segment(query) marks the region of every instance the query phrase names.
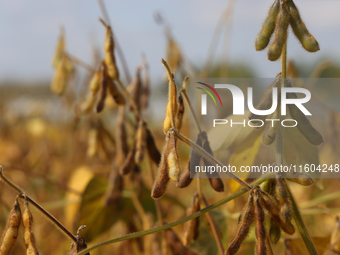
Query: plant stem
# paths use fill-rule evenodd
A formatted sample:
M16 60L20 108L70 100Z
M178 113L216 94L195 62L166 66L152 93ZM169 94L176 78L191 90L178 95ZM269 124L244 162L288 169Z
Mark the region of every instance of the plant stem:
M224 249L219 235L217 229L216 224L214 222L210 212L209 211L206 215L207 218L210 224L216 241L220 251L221 255L224 255ZM206 207L210 206L209 205L205 197L202 194L202 200L205 206Z
M3 174L3 168L0 164L0 180L4 181L4 182L19 193L20 198L26 199L34 206L45 216L54 224L58 227L65 236L70 239L74 242L76 243L77 241L76 237L71 233L55 218L48 212L43 208L36 202L28 196L25 193L25 192L10 180Z
M188 145L203 157L211 163L214 164L222 166L224 165L218 161L218 160L208 153L200 146L199 146L195 143L191 141L187 138L181 134L176 131L174 131L176 137L180 139L180 140L184 142ZM248 190L251 190L251 187L246 183L238 177L232 173L231 172L227 172L228 175L236 181L242 186Z
M88 72L93 73L95 72L95 68L94 68L90 65L85 62L77 57L74 56L68 53L66 55L68 56L73 63L78 65L82 67L88 71Z
M180 219L180 220L167 224L154 228L130 234L116 238L110 239L96 244L88 248L77 253L76 255L83 255L99 247L123 241L141 237L147 235L155 233L177 226L204 214L230 201L244 194L250 190L243 188L230 196L219 201L195 213ZM252 183L250 187L260 184L274 175L269 173L262 178Z
M292 195L289 189L288 185L287 185L289 193L291 203L293 211L293 216L298 228L300 234L304 242L306 247L311 255L317 255L317 253L313 243L308 233L303 221L300 213L293 196ZM285 87L285 82L287 71L287 43L286 41L283 47L281 58L281 87ZM282 147L282 129L281 122L279 126L278 124L277 143L277 162L279 166L283 164ZM280 123L281 121L281 113L279 113L280 119ZM285 180L282 181L285 182Z
M289 189L288 189L291 202L292 202L293 213L294 219L298 228L300 234L304 242L307 249L311 255L318 255L318 254L305 226L301 216L298 208L295 202L294 198Z
M160 225L164 225L162 208L160 202L160 200L154 200L156 207L156 211L159 224ZM167 255L168 253L168 251L166 239L166 232L164 231L161 232L162 237L161 242L162 255ZM149 168L152 180L152 184L153 183L155 182L155 178L153 168L152 161L150 157L149 153L147 154L148 164L148 168Z

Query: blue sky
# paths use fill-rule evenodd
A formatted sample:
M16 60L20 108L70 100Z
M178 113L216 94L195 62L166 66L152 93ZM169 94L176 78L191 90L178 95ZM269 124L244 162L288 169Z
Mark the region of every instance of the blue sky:
M60 25L65 25L69 52L89 63L91 62L91 43L103 44L104 30L98 19L100 12L96 0L59 0L55 1L37 0L0 0L0 81L12 79L26 80L50 79L52 75L51 60L59 32ZM213 30L222 12L226 8L228 1L216 0L212 1L190 0L185 1L171 0L121 0L119 1L106 1L107 8L113 25L114 31L124 52L132 73L141 60L141 54L145 53L150 63L151 74L153 79L161 79L165 73L159 60L164 56L166 43L162 28L153 22L153 14L159 10L171 23L172 31L178 42L192 62L198 65L202 63L206 56ZM293 60L311 63L325 56L336 59L340 57L340 14L340 1L322 0L295 0L302 16L310 31L318 40L321 48L320 52L311 54L303 50L296 38L291 34L288 44L288 57ZM273 0L238 0L235 10L231 39L230 62L245 61L255 67L259 77L274 77L281 67L279 62L271 63L266 58L266 52L255 52L254 47L254 41L268 10Z

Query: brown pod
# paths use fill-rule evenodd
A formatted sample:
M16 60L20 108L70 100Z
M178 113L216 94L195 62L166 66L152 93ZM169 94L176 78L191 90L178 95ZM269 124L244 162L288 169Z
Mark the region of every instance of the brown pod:
M268 60L272 61L276 61L281 55L282 53L283 47L287 41L288 32L288 28L290 19L290 16L288 12L286 3L285 1L281 1L280 6L280 10L276 26L275 35L274 39L268 50L267 54Z
M176 147L176 141L175 137L174 132L170 131L170 132L167 145L168 149L167 164L168 162L169 175L170 179L175 182L179 182L181 170L179 163L179 160Z
M192 241L197 239L199 235L199 217L197 217L187 222L185 226L184 239L184 245L187 245ZM200 203L198 194L195 194L192 200L192 202L190 206L187 211L187 215L190 215L200 210Z
M314 184L314 182L312 178L306 174L302 173L294 172L289 172L285 174L285 178L290 181L293 182L297 183L304 186L310 186Z
M292 0L288 0L290 1L287 1L287 5L290 16L290 24L294 33L301 43L304 48L308 51L311 52L315 52L319 50L320 50L319 44L312 34L311 35L306 26L302 20L299 12L297 8Z
M97 93L100 88L101 77L102 73L101 71L96 71L93 75L90 81L89 87L90 91L88 93L85 101L81 104L80 109L83 115L84 114L90 114L93 110L93 109L95 102Z
M184 103L182 94L179 94L178 99L177 111L176 113L175 120L176 130L179 131L180 131L182 124L184 112Z
M145 122L141 119L139 122L135 137L136 145L135 161L138 165L139 164L142 162L144 155L144 154L146 147L147 126Z
M272 92L273 87L278 87L280 84L280 78L281 74L277 74L276 78L272 84L268 87L263 96L261 100L256 107L257 110L266 110L270 109L273 103L273 99ZM263 115L257 115L253 113L252 112L249 116L249 119L259 119L263 120L266 119L267 116ZM279 99L279 94L278 97Z
M59 96L63 95L65 91L69 81L70 75L67 71L65 64L66 58L64 55L60 61L59 61L54 74L51 85L51 91L55 94Z
M265 145L271 145L275 140L276 136L277 128L279 120L279 111L277 110L272 114L271 119L278 120L278 121L275 121L269 122L266 128L262 137L262 143Z
M136 163L135 162L135 154L136 150L135 143L127 155L125 160L120 169L119 172L123 175L129 174L134 168Z
M125 126L124 106L118 109L118 121L116 131L117 129L116 136L116 151L117 153L115 157L115 163L116 167L120 167L124 162L129 151L127 143L127 136Z
M277 183L276 185L278 193L281 199L285 202L290 202L289 190L287 185L283 178L280 177L282 176L277 176Z
M191 151L189 161L186 168L185 168L184 172L181 176L180 181L177 187L182 188L184 188L188 186L191 182L193 178L191 178L191 173L195 174L195 167L200 165L201 156L195 150L191 149ZM198 146L202 146L202 140L200 134L199 134L197 138L196 143Z
M165 192L168 182L170 179L168 169L168 163L167 158L169 153L168 144L168 139L165 146L163 150L161 160L158 169L158 174L152 189L151 196L155 199L157 199L161 197Z
M256 51L260 51L266 48L275 29L277 18L279 12L280 6L280 0L275 0L268 13L267 17L262 26L262 28L257 37L255 43L255 47Z
M196 255L198 254L194 252L185 246L175 232L170 228L170 229L165 230L166 235L166 239L171 251L174 254Z
M265 208L267 209L271 216L274 221L280 226L283 231L289 234L293 234L295 231L294 226L288 221L289 222L284 222L280 215L280 206L278 202L277 202L275 198L264 192L259 188L257 187L253 187L258 190L260 195L260 201Z
M301 133L311 144L316 145L320 145L323 141L323 139L321 135L311 124L307 118L295 104L288 104L289 111L293 119L294 119L298 122L297 127L298 129ZM297 95L294 93L288 93L286 98L297 98ZM289 83L288 81L287 86L291 86L290 81Z
M114 100L115 103L119 105L123 105L125 104L125 100L123 96L119 91L116 85L113 80L109 77L108 78L108 85L107 87L109 92Z
M280 227L271 216L270 219L270 224L269 237L272 244L276 244L279 240L281 236L281 231Z
M75 255L79 252L87 248L87 245L85 240L81 235L80 237L79 232L85 228L87 227L84 225L83 225L78 228L77 235L75 236L77 240L75 245L75 243L73 243L72 242L71 247L67 255ZM86 253L85 255L90 255L90 253Z
M56 48L55 53L53 57L52 64L54 68L57 68L58 65L61 60L63 55L64 55L65 49L65 33L63 28L60 29L60 34L58 42Z
M217 172L211 173L209 176L207 171L207 176L209 180L211 186L215 191L219 192L223 192L224 190L224 186L223 182L220 178L218 173ZM202 145L203 149L211 155L213 155L212 151L210 147L206 132L202 131L201 136L203 143ZM204 158L203 157L203 161L206 167L211 166L211 163L207 160Z
M105 104L105 100L107 93L108 78L105 73L106 73L106 66L104 62L102 62L101 66L101 70L102 74L101 75L100 85L99 96L98 101L96 107L96 111L97 113L101 112L104 108Z
M171 70L167 62L163 59L162 58L162 63L165 67L167 71L168 75L169 83L169 89L168 100L166 108L166 116L163 124L163 128L165 135L171 127L174 128L176 127L172 127L171 118L171 116L175 117L176 116L177 108L177 88L175 82L173 73L171 73Z
M29 208L29 204L28 200L25 200L24 205L24 211L22 215L22 220L24 228L24 241L26 248L26 254L29 255L38 255L39 253L36 247L34 235L32 229L33 221L33 217L31 213Z
M168 34L168 43L166 53L167 58L169 65L171 69L174 72L179 68L182 61L182 55L179 47L177 43L172 37L172 36Z
M145 72L143 86L141 100L141 109L146 109L148 106L149 97L150 93L150 81L149 66L147 62L145 65Z
M93 158L98 154L99 148L99 132L97 127L95 126L94 126L89 130L88 137L88 146L87 151L86 153L88 158Z
M154 163L158 165L160 163L161 159L161 155L158 149L157 149L155 141L152 134L149 129L147 129L146 134L146 143L148 152L150 157L154 162Z
M140 66L137 70L135 79L131 85L132 85L132 92L131 90L132 97L136 105L139 109L141 108L141 104L142 88L142 83L140 75L141 69L141 67ZM133 109L131 105L129 107L130 112L131 111L133 111Z
M104 46L104 59L108 69L108 73L112 80L119 80L119 72L116 63L114 52L114 40L112 31L111 27L107 25L104 21L100 20L105 27L106 29L105 39Z
M235 238L232 240L227 249L226 254L227 255L234 255L239 249L242 243L248 235L250 227L253 222L255 218L255 210L253 193L251 192L250 192L247 204L246 203L245 209L242 215L242 217L238 231Z
M254 194L255 214L255 226L256 246L256 254L259 255L267 255L267 248L266 244L267 234L265 226L265 214L263 209L260 204L258 191L255 190Z
M9 255L17 239L22 217L20 207L20 205L17 200L16 200L14 205L11 211L3 236L0 246L0 255Z

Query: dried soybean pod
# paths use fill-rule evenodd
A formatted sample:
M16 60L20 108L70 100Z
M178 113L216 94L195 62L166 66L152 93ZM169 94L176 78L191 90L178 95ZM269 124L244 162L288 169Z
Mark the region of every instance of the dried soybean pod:
M289 173L285 173L285 178L290 181L293 182L297 183L304 186L310 186L314 184L314 182L312 178L306 174L302 173L294 172L287 172Z
M64 92L67 86L69 78L69 75L66 69L65 64L65 60L63 56L59 62L58 62L55 73L54 74L51 85L51 91L55 94L60 96L63 95Z
M172 121L171 117L175 117L176 116L177 108L177 88L174 80L174 76L171 72L171 70L167 62L163 59L162 58L162 63L165 67L167 71L168 75L169 83L169 89L168 100L166 110L166 116L163 124L163 128L165 135L172 126Z
M178 156L176 146L176 140L174 134L174 132L170 131L168 142L168 148L169 154L168 152L167 162L169 169L169 176L171 180L178 183L180 178L181 169L180 168Z
M297 127L301 133L311 144L316 145L320 145L323 141L323 139L321 135L311 124L307 118L295 104L288 104L289 111L293 119L294 119L298 122ZM286 98L297 98L296 94L294 93L288 93Z
M217 172L211 173L208 177L208 171L207 173L208 179L212 188L216 191L219 192L223 192L224 190L224 186L223 182L220 178L218 173ZM203 149L211 155L213 155L207 136L206 132L203 131L201 134L202 144ZM203 161L205 165L207 167L211 165L209 161L204 158L203 157Z
M99 150L99 132L97 127L93 126L89 131L88 137L88 141L87 156L90 158L92 158L96 156Z
M274 110L276 111L272 114L271 119L277 120L275 121L269 122L267 127L262 137L262 142L264 145L268 145L272 144L275 140L276 136L278 122L280 121L279 116L279 111L278 110Z
M77 239L76 244L72 243L69 252L68 251L67 255L75 255L79 252L87 248L87 245L85 240L81 235L80 237L79 232L85 228L86 228L86 225L83 225L79 227L77 232L76 239ZM90 255L90 253L86 253L85 255Z
M108 77L108 85L107 83L108 91L109 91L111 95L114 100L114 102L118 104L119 105L123 105L125 104L125 100L123 96L119 91L116 85L111 78L112 77Z
M182 94L180 93L178 97L178 101L177 110L176 114L175 119L176 130L179 131L181 129L182 123L184 112L184 103Z
M260 51L266 48L275 29L277 17L280 9L280 0L275 0L268 13L267 17L262 26L262 28L257 37L255 43L255 47L256 51Z
M135 143L132 148L130 150L125 159L125 160L120 168L119 172L123 175L129 174L134 168L136 163L135 162L135 154L136 150Z
M145 71L143 85L141 100L141 109L146 109L148 106L149 97L150 93L150 78L149 65L146 61L144 69Z
M274 87L278 87L278 86L280 83L280 79L281 73L279 73L276 77L274 81L266 90L261 100L256 107L257 110L267 110L271 108L273 101L273 97L272 90ZM257 115L253 113L252 112L249 116L249 119L259 119L263 120L267 117L264 115Z
M255 211L253 193L251 192L250 191L248 201L245 207L239 228L235 238L232 240L227 249L226 254L227 255L234 255L239 249L242 243L248 235L250 227L254 220L255 216Z
M198 254L194 252L185 246L175 232L170 228L170 229L165 230L167 242L168 242L170 249L173 255L174 254L196 255Z
M187 222L186 226L185 224L184 241L184 245L187 245L192 241L197 239L199 235L199 217L197 217ZM196 193L193 197L191 205L188 209L187 211L187 215L190 215L200 210L200 203L198 194Z
M143 160L144 154L146 147L147 130L147 126L145 122L141 119L139 122L135 138L136 142L136 146L135 161L138 165Z
M11 250L15 243L18 236L19 229L21 222L22 217L21 212L20 205L16 198L16 200L10 214L2 240L0 246L0 255L9 255L11 251Z
M286 183L282 177L277 175L277 185L276 185L278 193L280 197L284 202L288 202L290 201L289 192L288 188Z
M39 254L37 249L36 247L34 235L32 231L33 219L33 217L30 211L29 207L29 203L27 199L26 199L24 203L24 211L22 215L22 220L24 228L24 240L26 248L26 254L29 255L37 255Z
M194 151L196 150L191 149L191 151L189 161L186 168L185 169L183 174L181 175L180 182L179 182L177 187L180 188L184 188L188 186L191 182L193 178L191 178L191 173L195 174L195 167L200 165L200 163L201 155ZM200 133L197 138L196 143L198 146L202 146L202 141Z
M290 211L292 211L289 203L285 202L281 205L281 216L285 223L286 222L290 222L292 217L292 212Z
M270 224L269 237L272 244L276 244L279 240L281 236L281 230L279 226L271 216L270 220Z
M259 255L266 255L267 253L267 248L266 243L267 235L265 225L265 214L263 209L261 206L259 199L259 195L257 190L255 190L254 194L255 214L255 225L256 245L256 254Z
M106 30L104 46L104 59L108 69L108 73L111 79L115 80L119 80L119 72L116 63L114 52L114 40L112 30L110 26L106 24L103 20L100 19L101 23L105 26Z
M182 62L182 56L181 51L177 43L170 34L167 35L168 39L168 42L166 54L169 65L171 69L174 72L179 68Z
M151 196L155 199L157 199L161 197L165 192L168 182L170 179L168 171L169 167L168 166L168 162L167 158L169 153L168 145L169 139L167 136L167 141L165 146L164 146L160 163L158 169L158 174L152 189Z
M60 29L60 34L59 38L55 52L52 62L53 67L56 69L64 53L65 45L65 33L63 28Z
M126 132L125 123L124 107L119 107L118 112L118 121L116 129L116 151L117 153L115 157L115 163L116 167L120 167L124 162L126 157L129 152L129 151L127 143L127 136Z
M100 81L100 85L99 98L96 107L96 111L97 113L101 112L104 108L105 104L105 99L107 94L107 90L108 78L106 74L106 66L104 62L102 62L101 65L101 72L102 72Z
M288 0L290 1L287 1L287 5L290 16L290 24L294 33L301 43L302 45L305 49L306 50L310 52L315 52L319 50L321 50L317 41L309 32L301 18L300 14L296 6L292 0Z
M270 46L269 47L267 54L268 60L272 61L276 61L281 55L283 47L287 40L289 22L290 18L289 15L285 1L281 1L280 6L280 10L276 26L275 35L274 39Z
M183 172L180 177L180 181L178 183L177 187L180 188L184 188L188 186L189 186L192 181L192 178L190 176L190 159L184 171Z
M260 201L262 204L267 210L271 216L271 217L280 227L283 231L289 234L293 234L295 231L294 226L288 221L289 222L284 222L280 215L280 206L274 197L264 192L257 186L255 186L254 189L258 190L260 197Z
M146 142L147 148L149 155L154 162L155 163L158 165L160 163L161 159L161 155L156 146L155 141L150 130L148 129L147 128L146 135Z
M142 107L141 106L141 101L142 87L142 83L140 75L141 69L143 67L139 66L137 69L136 74L136 76L134 80L131 85L132 87L132 92L131 90L132 96L132 97L138 108ZM131 105L129 107L130 112L131 111L133 110L133 109Z

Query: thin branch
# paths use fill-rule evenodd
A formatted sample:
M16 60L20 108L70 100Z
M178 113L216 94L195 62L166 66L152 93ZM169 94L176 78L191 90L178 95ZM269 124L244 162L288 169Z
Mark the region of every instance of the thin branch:
M289 189L288 189L291 202L292 202L293 213L294 219L295 221L301 236L304 242L307 249L311 255L318 255L312 240L310 237L303 221L300 213L296 203L295 202L294 198Z
M53 216L43 208L36 202L28 196L27 196L23 190L6 177L3 173L3 168L0 164L0 179L3 181L12 188L18 192L20 197L24 199L26 199L44 215L54 224L58 227L65 236L70 239L74 242L76 243L77 241L76 237L70 232Z
M116 80L126 99L128 99L128 100L132 107L138 119L141 119L141 116L138 108L134 100L130 94L120 80Z
M73 63L82 67L87 70L87 71L91 73L95 72L95 69L90 65L85 62L77 57L72 55L68 53L66 53L66 54Z
M221 239L217 231L217 228L215 223L214 222L210 212L209 211L206 215L210 224L216 241L220 251L221 255L224 255L224 250ZM202 194L202 200L205 205L205 207L208 207L209 205L205 197ZM200 179L199 177L198 179Z

